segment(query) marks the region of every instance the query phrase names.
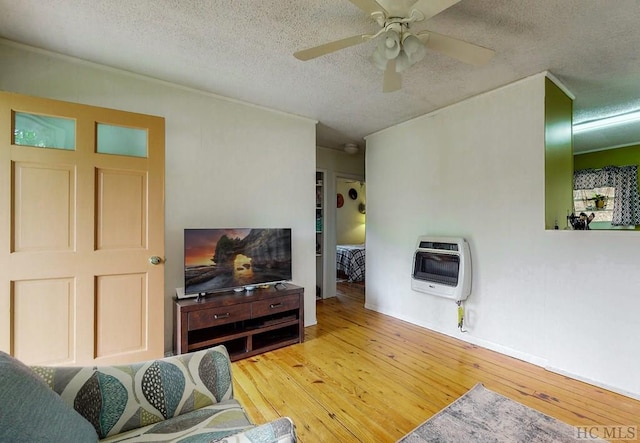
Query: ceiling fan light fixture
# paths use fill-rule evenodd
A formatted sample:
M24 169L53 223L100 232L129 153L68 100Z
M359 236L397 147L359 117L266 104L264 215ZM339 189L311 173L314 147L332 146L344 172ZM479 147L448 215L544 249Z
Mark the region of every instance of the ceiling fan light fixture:
M388 29L383 34L371 56L371 62L381 70L386 71L388 60L396 60L396 72L402 72L406 70L410 67L424 58L427 49L419 38L405 30L399 33L394 29Z
M422 60L426 53L426 48L422 42L419 38L412 34L407 32L403 35L402 42L402 48L407 54L412 64L416 63Z
M407 0L397 1L385 0L384 2L389 8L382 7L381 0L349 0L379 25L380 29L373 34L360 34L323 44L293 53L297 59L306 61L376 39L376 45L370 57L371 62L384 72L382 92L394 92L401 89L401 73L425 57L427 48L444 54L464 62L479 66L488 63L495 53L493 50L479 46L448 36L425 30L414 34L408 31L414 23L429 19L459 2L461 0Z
M379 42L378 49L384 56L387 60L395 59L400 52L401 48L401 43L400 34L393 30L389 30L383 33L383 37Z

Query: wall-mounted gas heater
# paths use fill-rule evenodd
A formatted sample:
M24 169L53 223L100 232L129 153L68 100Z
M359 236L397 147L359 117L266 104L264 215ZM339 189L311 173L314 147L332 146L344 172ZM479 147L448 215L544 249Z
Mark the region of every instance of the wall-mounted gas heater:
M418 238L414 257L411 284L413 290L446 298L459 302L465 300L471 292L471 262L469 246L465 239L457 237L440 237L422 236Z

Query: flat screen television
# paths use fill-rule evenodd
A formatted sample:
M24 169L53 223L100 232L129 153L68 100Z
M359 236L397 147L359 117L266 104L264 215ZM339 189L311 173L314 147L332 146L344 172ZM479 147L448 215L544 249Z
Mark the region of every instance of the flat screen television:
M290 281L292 276L291 228L264 228L254 229L215 228L211 229L184 229L184 296L214 293L236 289L251 289L256 286Z

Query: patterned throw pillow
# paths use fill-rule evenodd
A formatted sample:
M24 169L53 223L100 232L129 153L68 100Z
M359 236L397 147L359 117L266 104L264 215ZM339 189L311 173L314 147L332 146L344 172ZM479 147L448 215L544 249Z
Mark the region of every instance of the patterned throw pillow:
M232 397L231 367L226 348L220 346L202 351L128 365L93 367L34 367L35 371L57 392L93 425L101 439L102 438L155 423L228 399Z
M27 366L5 353L0 351L0 442L96 442L98 438L94 429L89 422L64 401L53 391Z

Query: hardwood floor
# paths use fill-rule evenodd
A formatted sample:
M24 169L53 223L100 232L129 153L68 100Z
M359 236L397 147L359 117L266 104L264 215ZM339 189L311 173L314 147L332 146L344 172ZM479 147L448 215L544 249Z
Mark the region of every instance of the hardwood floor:
M463 394L477 383L483 383L485 387L575 426L640 426L640 402L545 370L539 367L363 308L365 290L361 284L340 284L338 297L317 302L317 325L306 328L306 342L233 363L235 394L255 423L262 423L283 416L290 416L296 425L299 442L394 442Z

